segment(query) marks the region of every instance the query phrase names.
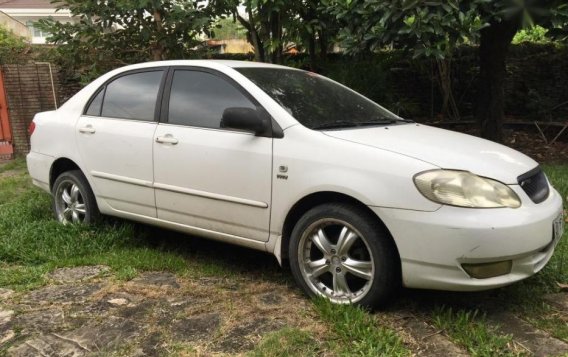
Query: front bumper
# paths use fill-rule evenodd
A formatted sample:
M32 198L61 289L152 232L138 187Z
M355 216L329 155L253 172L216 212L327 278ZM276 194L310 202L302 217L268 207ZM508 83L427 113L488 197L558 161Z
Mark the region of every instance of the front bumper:
M539 204L534 204L519 186L510 186L519 196L523 203L521 207L516 209L505 208L499 209L476 209L445 206L434 212L428 212L376 207L370 207L383 221L392 234L400 254L402 266L403 283L405 287L461 291L474 291L501 287L529 277L542 269L550 259L559 240L553 240L553 220L562 213L562 199L556 190L552 189L548 198ZM512 268L509 274L483 279L472 278L462 269L462 264L467 263L473 264L494 262L512 260Z

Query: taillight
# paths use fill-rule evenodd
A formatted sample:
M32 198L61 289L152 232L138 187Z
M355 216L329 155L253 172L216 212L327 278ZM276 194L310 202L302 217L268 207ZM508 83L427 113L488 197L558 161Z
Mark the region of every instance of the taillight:
M29 126L28 128L28 132L29 136L31 136L35 130L36 126L34 122L32 121Z

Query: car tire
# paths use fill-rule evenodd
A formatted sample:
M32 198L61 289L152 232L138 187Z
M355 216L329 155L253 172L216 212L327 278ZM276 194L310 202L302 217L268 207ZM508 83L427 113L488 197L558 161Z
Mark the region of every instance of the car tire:
M308 296L326 298L334 303L347 304L354 304L365 307L374 308L385 305L399 288L401 280L400 273L400 262L397 250L388 232L378 219L366 210L355 205L342 203L330 203L315 207L306 212L299 220L292 231L289 243L289 261L294 278Z
M99 212L95 197L86 178L82 172L78 170L72 170L60 174L55 181L52 188L52 205L55 218L60 222L64 224L92 224L98 221L100 217L100 212Z

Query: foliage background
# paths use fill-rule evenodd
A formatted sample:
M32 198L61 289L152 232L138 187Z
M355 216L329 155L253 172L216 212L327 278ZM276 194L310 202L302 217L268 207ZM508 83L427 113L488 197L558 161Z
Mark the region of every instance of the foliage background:
M325 61L319 61L313 69L308 54L286 55L283 59L285 65L308 70L314 70L335 80L341 82L401 115L413 119L441 119L442 95L435 81L436 74L431 61L427 59L414 59L405 52L396 50L384 51L372 54L353 57L349 55L329 54ZM505 111L509 117L526 120L551 121L568 121L568 46L549 43L522 42L511 47L507 70L508 78L505 89ZM464 46L457 49L452 69L452 84L462 118L466 120L473 118L477 88L475 82L479 73L475 47ZM101 71L82 73L65 67L60 60L60 55L54 48L17 44L10 48L0 47L0 63L24 63L30 60L60 63L62 83L77 83L86 84L99 75L121 64L110 63ZM187 57L194 59L200 58L246 60L254 60L254 54L217 54L203 51Z
M414 59L406 52L398 50L385 51L354 57L349 55L329 54L327 60L317 63L315 70L350 87L403 116L414 119L439 118L442 104L442 95L435 81L436 74L430 59ZM507 66L508 78L505 89L505 109L508 116L520 119L544 121L568 121L568 46L550 43L540 44L524 42L517 45L512 46ZM463 46L457 49L452 70L452 84L460 111L464 120L474 116L475 100L477 90L476 81L479 71L476 48L471 46ZM309 70L311 67L309 55L305 54L284 56L284 64L294 67ZM253 54L208 54L207 58L220 59L253 60Z
M402 23L391 14L385 21L396 21L388 26L395 36L393 44L400 42L396 51L380 45L384 39L373 33L374 27L365 33L369 45L378 40L375 51L355 51L346 33L350 28L357 29L356 22L342 29L336 26L345 19L332 19L325 7L341 1L241 1L225 0L209 1L206 7L202 1L138 0L123 0L102 12L93 1L67 0L70 9L81 16L79 24L59 24L46 20L39 24L55 33L50 40L60 46L31 46L0 28L0 63L21 63L29 61L47 61L59 64L62 69L62 82L77 82L85 84L109 70L131 63L151 60L158 50L160 59L195 58L228 58L254 60L258 54L221 55L210 52L198 37L198 33L207 34L214 38L251 37L235 12L239 4L253 12L253 23L265 46L267 60L277 46L282 51L283 43L275 44L267 28L271 23L262 23L263 17L280 14L275 23L281 30L278 41L292 41L302 53L295 55L282 55L277 58L283 64L319 72L347 85L405 117L441 119L444 108L444 94L439 75L440 57L451 53L451 64L447 78L460 115L465 119L474 117L480 74L478 48L458 34L466 30L477 31L481 24L466 13L459 15L451 5L435 8L435 21L414 1L401 0L413 15L412 20L407 16ZM551 42L552 36L561 39L562 35L537 25L519 31L514 38L507 62L507 79L505 85L505 112L510 116L533 120L568 121L568 50L562 41ZM325 34L331 37L338 36L346 50L345 54L322 52L321 38ZM374 3L382 11L388 10L381 1L356 0L345 6L366 9ZM418 27L413 36L420 35L420 43L409 41L404 29ZM159 14L163 20L159 26L151 13ZM440 33L448 34L444 41L436 42ZM116 22L125 28L110 31ZM378 31L387 24L377 20ZM463 28L451 29L457 21ZM336 12L341 14L342 8L336 6ZM413 44L419 44L419 48L413 50Z

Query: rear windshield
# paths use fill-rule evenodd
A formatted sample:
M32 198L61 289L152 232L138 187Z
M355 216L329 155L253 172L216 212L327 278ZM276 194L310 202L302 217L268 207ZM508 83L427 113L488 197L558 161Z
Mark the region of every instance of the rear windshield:
M235 69L248 78L275 100L303 125L311 129L318 129L331 128L335 126L340 127L359 126L359 124L374 124L381 125L398 121L399 117L363 96L323 76L310 72L291 69L259 68L245 67Z

